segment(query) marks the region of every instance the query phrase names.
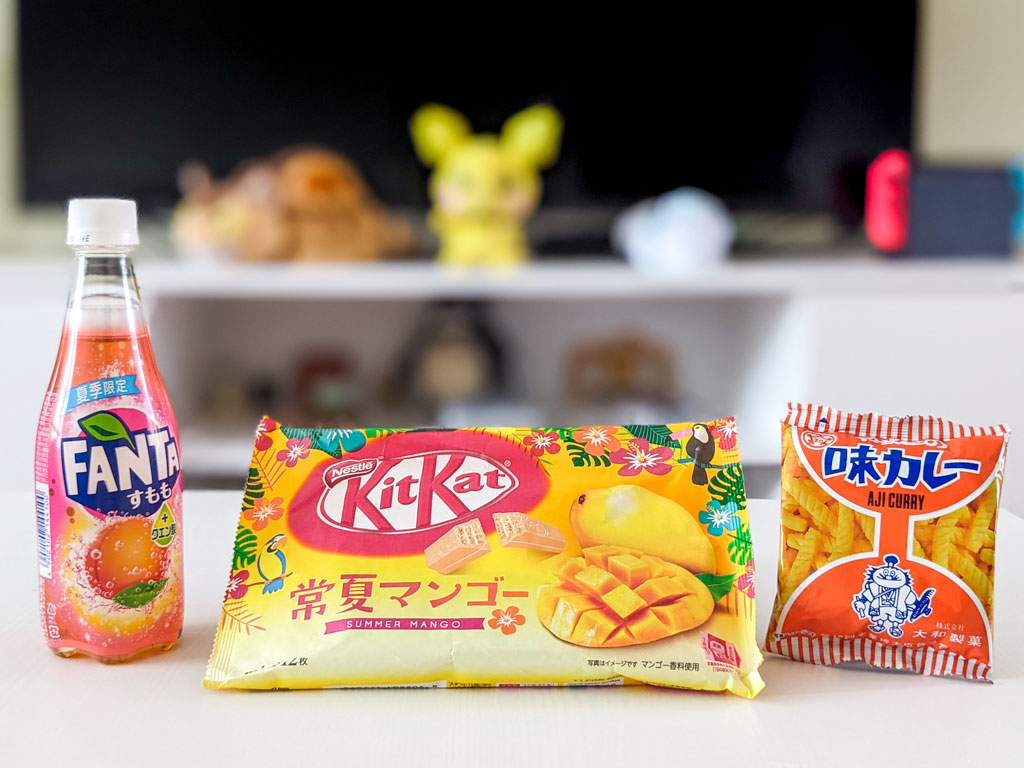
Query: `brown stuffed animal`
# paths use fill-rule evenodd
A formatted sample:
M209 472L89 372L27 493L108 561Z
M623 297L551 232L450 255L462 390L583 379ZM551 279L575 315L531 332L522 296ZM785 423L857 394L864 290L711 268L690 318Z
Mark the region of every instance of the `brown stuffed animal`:
M293 257L299 259L322 260L338 259L364 261L378 259L382 254L407 249L411 239L407 228L394 221L377 201L354 166L344 158L327 150L307 149L283 153L278 164L281 199L286 213L292 223L296 241Z
M179 250L190 255L226 255L245 260L262 261L288 259L368 261L408 249L413 242L407 225L388 214L371 192L354 166L342 156L324 149L308 148L283 151L271 159L245 164L226 180L216 183L204 165L187 163L179 174L179 184L184 197L172 219L172 237Z

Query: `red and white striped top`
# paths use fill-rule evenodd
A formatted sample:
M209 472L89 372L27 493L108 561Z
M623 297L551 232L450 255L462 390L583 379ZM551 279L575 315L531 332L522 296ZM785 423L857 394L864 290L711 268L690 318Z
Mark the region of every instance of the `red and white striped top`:
M860 437L914 442L933 439L940 440L988 435L1009 435L1009 427L1004 424L989 426L969 426L930 416L913 416L893 417L872 413L857 414L808 403L791 403L782 423L823 432L846 432Z

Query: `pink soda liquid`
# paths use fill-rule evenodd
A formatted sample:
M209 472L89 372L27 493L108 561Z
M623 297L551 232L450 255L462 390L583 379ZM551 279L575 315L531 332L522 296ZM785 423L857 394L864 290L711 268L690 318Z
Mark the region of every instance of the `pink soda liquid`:
M120 330L78 328L68 319L40 417L36 447L36 499L41 619L48 646L60 656L84 654L106 662L119 662L152 650L168 650L180 636L183 619L183 593L180 460L177 427L144 323Z

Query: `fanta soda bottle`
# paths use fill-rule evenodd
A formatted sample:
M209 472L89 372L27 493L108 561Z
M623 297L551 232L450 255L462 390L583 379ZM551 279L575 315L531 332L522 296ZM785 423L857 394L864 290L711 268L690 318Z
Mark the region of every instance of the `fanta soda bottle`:
M41 621L48 645L58 656L87 655L105 662L121 662L145 651L169 649L179 637L183 620L182 525L182 482L178 432L172 408L155 360L129 253L139 243L135 201L119 199L74 199L69 202L67 243L74 249L78 265L56 361L39 420L35 456L35 488Z

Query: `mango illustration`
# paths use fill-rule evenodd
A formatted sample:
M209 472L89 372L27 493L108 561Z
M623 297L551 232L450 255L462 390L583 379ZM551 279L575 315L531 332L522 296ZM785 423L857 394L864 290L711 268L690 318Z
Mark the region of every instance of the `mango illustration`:
M583 548L582 557L558 556L549 564L560 583L542 587L538 594L538 618L549 631L564 642L590 647L618 647L651 642L699 627L712 616L715 602L707 586L685 568L636 550L608 545Z
M681 566L693 573L715 573L716 561L713 547L699 524L689 512L678 503L642 487L633 485L621 485L608 488L591 489L579 495L571 508L570 524L581 547L589 547L602 544L635 549Z

